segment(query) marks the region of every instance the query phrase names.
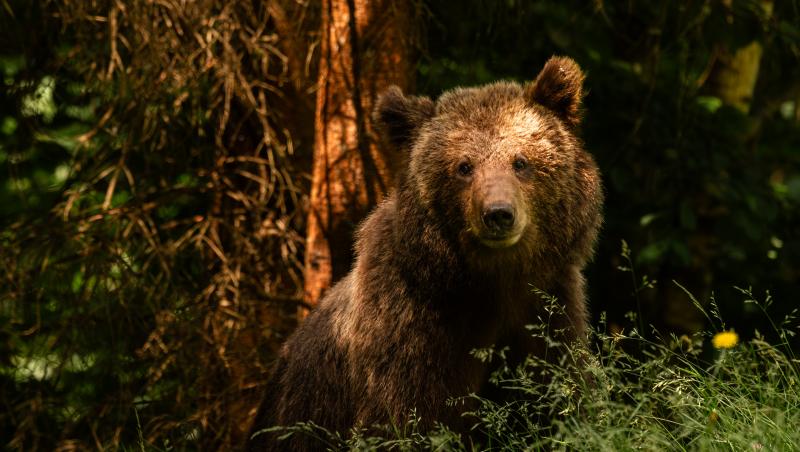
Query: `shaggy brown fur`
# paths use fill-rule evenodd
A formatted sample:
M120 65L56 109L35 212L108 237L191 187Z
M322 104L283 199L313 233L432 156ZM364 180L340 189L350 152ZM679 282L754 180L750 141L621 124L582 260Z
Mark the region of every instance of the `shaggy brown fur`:
M254 429L311 420L329 429L345 432L353 426L403 422L414 408L426 427L438 420L457 429L464 427L457 409L445 406L447 398L481 391L491 369L469 354L474 348L509 345L516 352L544 354L544 344L527 333L524 326L544 317L541 298L530 290L533 286L559 298L567 313L551 320L550 330L564 330L567 341L583 341L587 323L582 269L591 256L601 220L602 192L598 169L576 135L583 75L572 59L552 57L534 82L524 87L510 81L446 92L435 104L427 98L404 97L398 88L390 89L381 99L374 115L389 141L402 152L410 153L407 169L399 176L397 189L364 221L357 235L355 267L330 292L284 346ZM252 445L252 449L315 450L309 439L297 438L290 444L270 445L274 438L262 434Z

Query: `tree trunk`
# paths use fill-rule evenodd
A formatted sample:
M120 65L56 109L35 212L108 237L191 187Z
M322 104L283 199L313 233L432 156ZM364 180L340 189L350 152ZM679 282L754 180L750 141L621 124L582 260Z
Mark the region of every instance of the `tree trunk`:
M351 265L353 236L356 226L392 185L397 157L389 154L380 145L370 117L377 94L393 83L406 90L410 88L413 74L412 43L412 6L410 0L323 0L321 46L315 126L315 141L310 210L308 215L305 268L305 300L311 306L315 305L330 285L348 272ZM301 309L301 318L307 313Z

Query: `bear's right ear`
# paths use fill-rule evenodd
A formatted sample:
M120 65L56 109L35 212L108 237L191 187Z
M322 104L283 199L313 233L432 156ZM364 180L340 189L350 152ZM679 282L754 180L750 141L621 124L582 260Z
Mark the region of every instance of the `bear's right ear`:
M393 85L380 95L373 116L374 123L390 143L398 149L406 149L416 137L419 129L423 123L435 115L435 106L432 100L426 97L404 96L400 88Z

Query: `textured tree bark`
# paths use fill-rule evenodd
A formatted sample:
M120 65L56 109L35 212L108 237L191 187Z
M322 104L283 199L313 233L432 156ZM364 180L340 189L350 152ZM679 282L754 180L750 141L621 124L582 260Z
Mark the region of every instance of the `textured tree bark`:
M352 261L353 234L358 223L391 187L397 158L378 145L379 138L373 127L370 115L378 93L393 83L406 90L411 87L413 72L413 6L409 0L323 0L321 47L315 125L315 143L310 206L307 224L305 270L305 300L311 306L315 305L330 285L348 272ZM305 309L300 310L301 319L306 313Z

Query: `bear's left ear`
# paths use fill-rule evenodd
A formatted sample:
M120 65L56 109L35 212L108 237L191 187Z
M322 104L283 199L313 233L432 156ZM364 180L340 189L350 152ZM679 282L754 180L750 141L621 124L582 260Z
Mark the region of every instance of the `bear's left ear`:
M380 96L373 114L373 120L377 127L392 145L399 149L407 149L416 137L420 128L424 122L433 117L435 113L435 106L432 100L426 97L405 96L399 87L391 86Z
M534 82L528 85L525 90L525 95L528 101L537 103L552 111L570 126L574 128L581 122L581 103L584 75L577 63L570 58L553 56L546 63Z

